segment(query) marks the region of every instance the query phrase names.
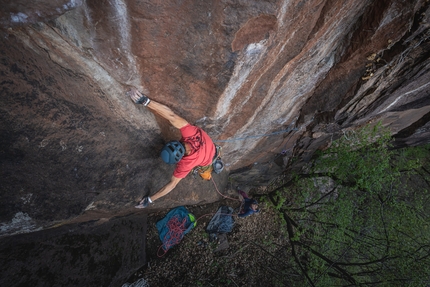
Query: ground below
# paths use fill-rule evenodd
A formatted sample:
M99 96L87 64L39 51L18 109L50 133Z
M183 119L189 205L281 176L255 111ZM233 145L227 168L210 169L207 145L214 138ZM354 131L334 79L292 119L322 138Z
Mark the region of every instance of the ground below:
M197 226L183 238L181 242L170 250L163 256L159 257L164 252L160 249L161 243L155 224L167 214L168 210L148 216L147 245L147 253L148 265L142 268L127 281L136 282L140 278L144 278L150 286L261 286L263 281L265 286L285 285L288 279L281 270L276 270L282 257L287 255L284 247L288 245L288 238L282 232L277 217L265 202L260 202L261 212L245 218L234 217L235 225L232 231L226 237L228 244L222 242L222 235L215 240L210 240L206 228L209 222L219 207L224 205L229 206L237 210L241 202L225 199L219 202L200 206L188 206L187 208L198 220ZM254 197L259 197L258 193L263 191L252 190L248 193ZM232 190L227 193L231 197L236 196Z

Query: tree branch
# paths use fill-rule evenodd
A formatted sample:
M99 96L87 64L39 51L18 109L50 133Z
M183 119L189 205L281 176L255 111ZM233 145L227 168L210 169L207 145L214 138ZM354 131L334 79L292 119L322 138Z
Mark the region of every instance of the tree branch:
M338 264L339 263L334 262L322 254L310 247L300 242L296 242L296 244L301 246L303 247L321 259L325 261L342 274L344 275L343 278L347 279L349 282L355 284L356 282L354 278L345 270L344 269L339 267Z
M316 201L312 203L307 205L300 208L292 209L289 210L294 211L303 211L307 208L311 207L316 204L317 204L326 197L330 195L336 190L337 186L337 184L332 190L321 197Z
M367 262L355 263L343 263L339 262L335 263L336 265L343 266L364 266L383 262L388 259L394 259L399 257L391 257L385 256L380 259Z
M308 281L309 285L315 287L315 286L311 279L304 268L300 262L299 258L297 256L295 249L295 241L291 239L295 238L294 237L294 234L292 221L291 219L287 214L283 213L284 219L286 220L287 224L287 229L289 237L289 241L291 245L291 248L292 254L294 257L295 262L297 263L300 269Z

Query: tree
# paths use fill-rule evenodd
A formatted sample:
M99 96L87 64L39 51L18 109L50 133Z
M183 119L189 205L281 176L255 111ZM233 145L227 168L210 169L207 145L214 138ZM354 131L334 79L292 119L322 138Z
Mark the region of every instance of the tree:
M305 280L311 286L428 286L430 282L430 265L429 192L429 146L395 150L390 147L390 134L377 125L345 134L327 150L318 154L306 171L297 175L281 188L276 189L268 197L280 214L290 241L291 261L286 265L295 264L302 275L301 280ZM299 281L298 286L304 283Z

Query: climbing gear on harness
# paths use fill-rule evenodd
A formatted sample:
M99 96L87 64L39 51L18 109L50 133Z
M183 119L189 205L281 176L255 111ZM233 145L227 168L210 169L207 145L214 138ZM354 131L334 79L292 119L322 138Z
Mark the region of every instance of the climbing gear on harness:
M211 178L211 174L213 170L213 167L211 163L210 165L202 167L199 167L195 169L194 173L195 173L199 174L202 179L206 180L210 180Z
M212 177L212 171L216 171L214 172L218 174L223 170L224 165L221 160L221 153L222 147L220 146L215 145L215 155L214 155L212 163L206 166L199 166L195 167L192 171L192 173L195 179L197 173L202 179L206 180L210 180Z
M215 173L217 174L221 173L224 167L224 165L222 161L220 160L222 159L217 159L213 164L213 168Z
M185 149L184 147L179 141L175 140L176 141L171 141L166 144L163 148L161 152L161 156L164 162L168 163L169 164L174 164L178 163L185 153Z
M134 207L136 208L140 208L138 209L145 208L150 204L148 203L152 203L152 201L150 201L149 197L144 197L140 203L138 203L140 204Z

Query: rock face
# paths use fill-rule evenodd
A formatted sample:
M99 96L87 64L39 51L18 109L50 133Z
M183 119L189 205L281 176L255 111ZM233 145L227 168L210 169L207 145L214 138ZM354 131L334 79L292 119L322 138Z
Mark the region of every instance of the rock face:
M69 225L33 233L16 236L5 237L1 239L0 280L1 286L122 286L129 276L146 263L145 245L146 233L146 216L135 216L112 220L102 225L96 226L91 223Z
M1 234L13 234L48 226L54 222L68 220L83 221L136 212L134 205L142 196L155 192L168 181L173 168L162 163L158 155L165 141L179 136L165 120L134 104L124 95L130 86L137 87L150 97L167 105L190 122L203 127L222 149L227 171L213 177L216 184L188 177L173 191L150 209L211 202L221 198L216 189L223 193L229 174L237 182L250 185L263 184L282 171L294 155L305 161L344 131L380 121L391 130L399 146L429 143L430 88L429 31L430 11L429 2L422 0L353 0L349 1L333 0L204 1L188 0L149 1L133 0L91 1L33 1L22 0L2 5L0 19L2 26L0 116Z

